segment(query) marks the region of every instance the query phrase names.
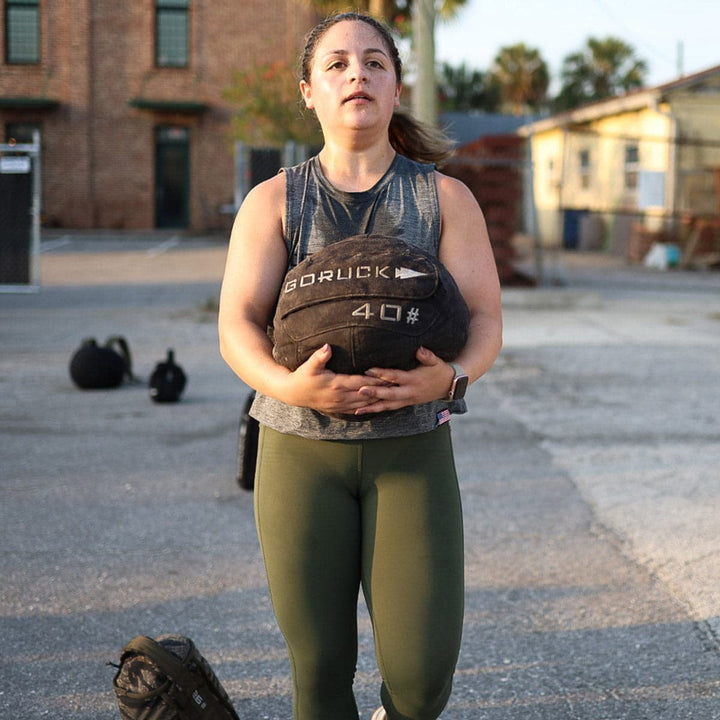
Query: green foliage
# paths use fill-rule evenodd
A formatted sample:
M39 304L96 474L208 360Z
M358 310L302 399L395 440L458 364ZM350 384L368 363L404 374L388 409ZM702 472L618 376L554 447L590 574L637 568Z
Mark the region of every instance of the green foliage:
M311 145L320 143L320 131L313 114L302 106L297 81L294 73L288 62L280 60L270 63L259 64L249 69L234 72L231 85L224 91L223 96L233 108L233 116L231 122L231 138L254 146L267 147L279 147L290 141Z
M562 68L562 87L557 97L550 99L548 95L550 76L547 65L538 50L521 43L500 48L490 69L486 72L470 71L463 63L460 67L443 66L438 82L441 109L460 111L471 109L496 110L520 114L551 109L557 112L567 110L587 103L621 95L643 86L647 71L646 62L637 58L633 48L618 38L609 37L604 39L589 38L584 48L565 57Z
M589 102L593 102L620 95L643 86L647 70L646 62L636 57L633 48L618 38L608 37L604 39L588 38L585 49L569 55L564 60L561 72L562 86L554 104L556 110L567 110Z
M489 74L491 84L496 86L501 97L504 110L516 114L523 114L531 110L537 110L545 106L549 81L549 73L547 65L537 49L528 47L523 42L515 45L502 47L497 54Z
M438 82L439 107L441 111L447 111L462 112L471 110L496 111L499 105L499 91L497 87L488 83L486 74L480 71L469 69L464 62L456 68L444 62Z

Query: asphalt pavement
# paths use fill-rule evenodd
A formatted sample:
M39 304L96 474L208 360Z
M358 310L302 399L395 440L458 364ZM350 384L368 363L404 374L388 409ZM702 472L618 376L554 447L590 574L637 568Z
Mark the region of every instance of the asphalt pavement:
M720 710L720 272L653 271L602 255L559 252L544 257L542 288L505 288L505 345L494 368L469 390L470 413L452 421L465 513L467 590L465 632L455 688L443 720L714 720ZM223 364L217 349L216 313L226 239L164 234L46 232L43 237L39 291L0 295L0 719L102 720L119 717L112 691L113 667L124 644L137 634L181 633L193 638L227 689L242 720L290 720L291 685L283 642L273 619L254 527L252 495L235 483L239 409L249 389ZM81 391L72 385L67 364L82 340L120 334L129 341L136 380L111 391ZM178 404L156 405L149 398L146 378L171 347L189 379ZM361 608L357 694L362 720L378 705L378 680L367 613Z

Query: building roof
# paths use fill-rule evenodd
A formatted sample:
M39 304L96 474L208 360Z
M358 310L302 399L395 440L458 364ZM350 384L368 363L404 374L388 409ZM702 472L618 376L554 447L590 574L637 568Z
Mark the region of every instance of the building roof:
M533 117L475 111L467 112L447 112L439 114L439 122L444 132L454 141L457 146L461 146L485 136L496 135L515 134L519 127L537 118Z
M669 82L654 87L637 89L622 95L591 103L533 122L524 124L518 128L518 133L524 136L557 128L584 123L625 112L629 112L655 106L664 99L668 93L702 85L708 79L720 77L720 64L694 74L681 77Z

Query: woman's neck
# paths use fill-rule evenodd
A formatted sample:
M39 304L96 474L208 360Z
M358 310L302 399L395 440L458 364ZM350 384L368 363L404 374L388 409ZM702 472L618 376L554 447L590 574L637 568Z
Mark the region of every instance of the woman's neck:
M340 190L350 192L361 192L372 188L383 176L387 171L395 156L395 151L388 142L378 146L360 150L326 144L320 152L318 157L325 177L333 186Z

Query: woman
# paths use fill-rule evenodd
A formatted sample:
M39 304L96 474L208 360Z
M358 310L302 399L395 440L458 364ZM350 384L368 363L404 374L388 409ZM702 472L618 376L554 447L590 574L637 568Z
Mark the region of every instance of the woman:
M446 411L465 412L458 385L466 373L471 382L482 376L493 364L501 346L501 313L499 283L482 213L465 185L437 172L429 161L445 158L447 147L437 136L398 112L402 67L395 44L385 27L366 15L347 13L329 18L310 33L302 60L301 95L320 123L325 143L317 156L257 186L248 195L238 213L231 238L221 296L219 323L222 356L239 377L258 392L252 412L261 424L255 494L257 526L275 614L288 646L294 685L295 720L358 720L352 686L357 654L357 600L361 585L372 620L382 684L382 706L373 713L374 720L435 720L447 703L460 645L463 607L463 550L461 506ZM469 339L453 367L422 347L417 352L418 366L409 372L375 367L363 375L338 375L325 368L333 349L324 345L294 372L275 363L267 332L285 272L312 251L343 238L368 233L395 235L435 253L453 275L471 311ZM355 414L354 422L335 418L341 414Z

